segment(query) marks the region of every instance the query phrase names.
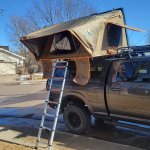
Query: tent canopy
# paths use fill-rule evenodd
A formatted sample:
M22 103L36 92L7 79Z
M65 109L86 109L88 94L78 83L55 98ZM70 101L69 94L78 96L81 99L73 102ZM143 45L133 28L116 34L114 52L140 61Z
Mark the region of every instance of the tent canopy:
M123 46L127 46L126 28L133 30L140 31L139 29L131 27L125 25L124 17L122 9L117 9L111 11L80 18L59 24L48 27L42 29L29 34L21 38L21 42L24 43L35 56L38 59L48 59L65 58L69 58L84 57L89 56L94 57L104 55L106 54L106 50L111 49L115 50L119 47Z
M141 31L141 30L136 28L130 27L125 24L125 20L122 8L114 10L81 18L48 27L42 29L29 34L25 36L20 39L23 44L32 52L37 60L41 60L43 66L43 70L44 78L49 78L51 70L50 68L51 64L51 59L74 59L76 64L76 75L73 80L75 82L79 84L83 85L87 84L90 78L90 66L89 57L95 57L110 54L109 51L116 52L117 47L124 47L128 46L127 38L126 33L126 29Z

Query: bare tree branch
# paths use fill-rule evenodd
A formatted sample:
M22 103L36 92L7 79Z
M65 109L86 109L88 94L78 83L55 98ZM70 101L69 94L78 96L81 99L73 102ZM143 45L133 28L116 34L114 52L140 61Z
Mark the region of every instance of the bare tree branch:
M31 67L35 62L35 61L33 57L26 47L21 43L20 44L19 38L35 30L37 30L46 26L49 26L54 24L58 24L58 23L67 21L81 17L89 15L95 12L93 8L85 1L87 0L44 0L40 1L34 0L32 8L29 8L26 13L24 17L20 16L13 16L7 26L7 32L9 36L10 41L14 44L17 49L19 54L26 58L26 62L25 64L27 69L31 71Z

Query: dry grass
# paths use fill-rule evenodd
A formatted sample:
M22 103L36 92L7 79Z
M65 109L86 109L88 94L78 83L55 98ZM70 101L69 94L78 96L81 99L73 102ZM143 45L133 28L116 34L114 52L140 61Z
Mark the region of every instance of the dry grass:
M0 150L34 150L31 148L20 145L7 143L8 142L1 142L0 140Z

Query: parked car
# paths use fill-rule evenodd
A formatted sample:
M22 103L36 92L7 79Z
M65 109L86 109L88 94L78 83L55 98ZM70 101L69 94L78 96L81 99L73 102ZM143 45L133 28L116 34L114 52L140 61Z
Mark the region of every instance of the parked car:
M118 54L113 56L105 57L96 57L90 60L91 66L91 78L87 85L80 85L73 82L72 80L75 75L76 66L73 61L69 62L68 73L65 86L61 107L61 111L63 114L65 125L69 128L70 132L80 134L87 130L91 123L91 114L96 118L102 118L105 122L114 124L119 126L118 120L129 121L135 123L140 123L150 125L150 54L150 46L138 46L136 47L132 47L122 48L118 49ZM58 93L51 93L50 100L53 101L57 101L58 97ZM58 87L61 83L57 81L53 86ZM47 82L47 89L48 89L50 78ZM56 108L53 104L52 108ZM128 125L127 127L132 127Z

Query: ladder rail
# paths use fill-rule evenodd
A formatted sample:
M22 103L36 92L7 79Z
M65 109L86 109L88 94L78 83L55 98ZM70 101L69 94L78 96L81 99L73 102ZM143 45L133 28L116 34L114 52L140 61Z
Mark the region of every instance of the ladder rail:
M54 122L52 129L51 137L49 141L49 143L48 150L51 150L54 137L54 136L56 129L58 118L59 113L62 99L63 93L63 91L65 84L67 72L68 63L67 61L66 66L64 74L64 77L62 85L60 94L57 107L56 112L56 116L58 117L55 117Z
M51 90L50 90L52 86L53 80L52 78L50 81L47 97L46 100L47 102L45 102L44 107L44 108L41 121L39 130L38 135L37 141L36 144L36 148L38 148L39 142L41 138L42 130L42 129L44 125L45 117L47 116L45 116L47 109L48 105L46 104L48 103L50 94L51 92ZM54 76L55 70L55 69L54 67L51 75L52 76Z
M44 106L44 108L42 116L39 130L37 139L36 146L35 148L38 149L39 145L40 142L41 144L41 139L42 131L48 129L46 130L51 131L50 138L48 140L47 146L48 150L51 150L52 149L52 145L54 138L55 133L58 120L59 113L62 99L64 89L67 73L68 66L68 62L66 61L57 61L54 63L53 70L51 76L52 77L50 81L50 83L48 89L48 93ZM47 113L48 105L49 101L50 103L50 98L49 100L51 93L52 90L53 92L52 84L53 86L53 81L55 80L54 73L55 75L55 71L58 67L60 69L64 69L62 81L60 90L58 90L60 94L58 99L58 103L56 109L55 115L51 115ZM48 117L54 116L54 121L52 127L52 129L49 128L45 126L44 125L45 120L46 116L50 116ZM64 67L58 66L57 68L57 63L58 64L60 63L65 63L65 66Z

